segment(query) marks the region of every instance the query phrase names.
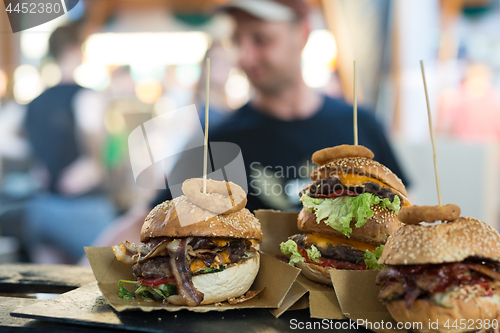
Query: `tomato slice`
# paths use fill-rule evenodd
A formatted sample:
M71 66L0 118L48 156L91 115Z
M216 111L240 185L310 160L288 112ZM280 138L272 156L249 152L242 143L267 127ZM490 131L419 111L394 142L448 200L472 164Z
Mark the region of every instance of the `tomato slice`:
M324 267L330 267L338 269L364 270L366 270L366 266L364 263L361 265L357 265L352 263L346 262L337 261L332 259L328 259L320 257L319 259L319 263L313 261L307 256L307 252L299 246L298 249L306 260L306 263L309 263L317 265Z
M144 285L152 287L156 287L159 285L163 284L167 284L175 282L175 280L173 277L167 278L146 278L140 277L137 279L137 283L141 285Z

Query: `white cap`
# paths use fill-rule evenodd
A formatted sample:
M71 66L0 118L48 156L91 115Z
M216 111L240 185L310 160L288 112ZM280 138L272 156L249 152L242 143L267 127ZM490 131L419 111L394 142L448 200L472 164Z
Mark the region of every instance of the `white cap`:
M231 0L225 5L221 7L222 10L239 9L248 13L256 17L265 21L287 22L293 20L297 18L297 16L292 8L283 4L282 3L270 0Z

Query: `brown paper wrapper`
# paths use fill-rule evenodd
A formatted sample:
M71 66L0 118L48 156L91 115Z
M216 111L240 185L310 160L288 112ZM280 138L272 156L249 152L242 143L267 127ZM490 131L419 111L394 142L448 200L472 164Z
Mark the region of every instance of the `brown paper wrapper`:
M404 330L396 330L397 323L392 317L385 306L377 298L379 288L375 285L376 277L378 270L355 271L351 270L341 270L331 269L330 274L335 291L337 297L343 314L348 318L376 332L407 332ZM385 327L393 327L389 329L376 328L383 322Z
M196 312L220 311L224 311L232 309L253 308L279 308L300 272L300 270L278 260L261 252L261 260L259 272L250 290L255 291L264 290L255 297L245 302L232 305L227 302L223 302L218 305L203 305L195 307L181 306L141 300L132 300L119 298L118 293L118 284L119 280L136 280L132 273L132 266L123 263L117 260L110 247L86 247L85 250L99 288L102 294L113 308L117 311L134 310L139 310L147 312L155 310L178 311L183 309Z
M377 298L379 288L375 284L375 278L378 271L372 270L363 271L343 270L332 269L330 272L334 288L308 280L304 275L300 274L279 308L270 310L272 314L278 317L286 311L303 307L308 304L312 318L331 319L342 319L349 318L355 321L367 320L372 323L384 321L386 324L389 320L395 329L396 323L392 318L386 307ZM260 220L264 236L261 246L262 251L273 256L280 256L279 244L287 240L290 235L300 233L297 227L298 212L283 212L271 210L256 210L255 215ZM386 331L376 329L371 330L382 332ZM393 329L391 333L397 331Z
M300 274L279 308L271 310L272 314L277 317L281 316L285 311L302 308L309 307L312 318L329 319L345 319L333 288L328 286L311 281L302 274ZM279 247L280 243L286 241L288 237L294 234L300 233L297 227L298 212L283 212L272 210L258 210L254 213L261 223L263 234L263 241L260 247L262 251L272 256L277 257L283 256Z

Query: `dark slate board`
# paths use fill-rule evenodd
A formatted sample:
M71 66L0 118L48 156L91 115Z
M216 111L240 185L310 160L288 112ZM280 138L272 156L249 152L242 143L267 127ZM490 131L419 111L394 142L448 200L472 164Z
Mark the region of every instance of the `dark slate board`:
M238 333L271 331L280 332L293 331L290 327L290 319L306 322L321 322L310 318L309 309L292 311L287 312L277 319L266 309L246 309L221 312L196 313L188 311L171 312L163 311L144 312L140 311L128 311L117 313L108 305L100 294L97 284L93 283L48 300L40 301L12 312L12 316L71 324L78 324L88 326L113 329L148 332L203 332L212 333L225 332Z

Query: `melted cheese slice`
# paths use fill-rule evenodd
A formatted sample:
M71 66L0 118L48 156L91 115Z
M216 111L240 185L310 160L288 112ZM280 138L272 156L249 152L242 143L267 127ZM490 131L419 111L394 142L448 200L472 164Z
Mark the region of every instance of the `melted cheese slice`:
M202 260L198 258L194 260L193 261L190 266L192 273L194 273L198 271L203 270L217 266L222 266L226 264L230 263L229 256L226 251L219 253L222 257L222 262L220 262L216 263L214 259L214 261L210 267L207 267L205 264ZM213 238L212 241L216 241Z
M371 182L376 183L382 187L388 188L397 193L394 189L382 182L376 179L369 177L356 174L348 173L338 173L337 176L343 185L347 187L352 187L363 186L367 182ZM412 206L402 195L403 199L402 206Z
M227 245L229 242L226 240L218 238L211 238L210 240L215 243L218 247L222 247Z
M341 245L347 245L359 250L363 251L368 250L371 252L375 251L376 247L367 243L360 241L349 239L344 239L344 238L331 235L321 235L315 233L311 234L306 234L307 241L316 243L315 247L316 246L325 249L330 245L334 246Z

